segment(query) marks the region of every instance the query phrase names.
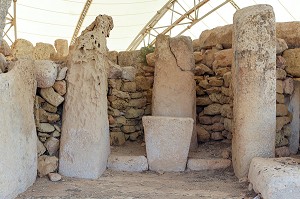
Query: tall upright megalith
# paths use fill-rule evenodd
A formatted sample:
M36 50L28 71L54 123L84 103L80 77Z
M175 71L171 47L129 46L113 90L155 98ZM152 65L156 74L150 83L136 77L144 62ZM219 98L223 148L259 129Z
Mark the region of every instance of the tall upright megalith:
M250 164L253 157L273 157L275 150L276 114L276 56L275 23L274 13L272 7L268 5L255 5L237 11L234 16L234 27L233 42L234 60L232 70L232 75L234 97L233 108L234 117L233 122L234 131L233 135L232 150L234 172L238 178L247 176Z
M24 191L35 182L37 171L37 138L33 110L34 112L34 100L36 89L36 85L34 68L34 64L33 60L21 60L14 62L14 68L8 72L0 74L0 152L0 198L11 199L9 198L14 198L20 193Z
M108 157L110 152L109 129L107 109L107 82L108 64L106 40L113 27L113 19L109 16L103 15L99 15L91 25L87 27L77 39L69 54L69 61L67 79L68 86L64 106L62 122L62 133L60 151L59 172L64 175L72 177L85 178L89 178L93 179L97 178L105 171Z
M195 120L196 110L195 111L196 88L193 71L195 65L193 53L192 42L190 38L183 36L171 38L169 36L159 35L156 40L156 56L158 56L155 65L155 71L152 100L152 115L155 116L180 117L189 117ZM198 145L197 142L197 134L194 132L191 140L191 148L195 149Z

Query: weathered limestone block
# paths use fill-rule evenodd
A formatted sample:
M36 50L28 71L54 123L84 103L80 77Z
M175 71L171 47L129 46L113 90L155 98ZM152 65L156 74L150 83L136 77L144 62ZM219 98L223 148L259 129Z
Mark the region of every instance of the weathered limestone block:
M250 182L253 186L254 191L261 194L263 198L268 199L277 199L281 198L298 199L300 195L300 171L299 160L291 158L271 158L267 159L256 157L252 159L249 172L248 178Z
M155 65L156 58L155 53L150 53L146 55L146 61L149 66L154 67Z
M198 141L202 142L206 142L209 141L210 137L210 133L205 129L199 125L196 125L196 127L197 137Z
M136 73L136 69L132 66L124 66L126 67L122 67L122 76L121 74L122 79L125 79L130 81L134 81Z
M232 68L232 77L234 97L233 108L233 121L234 129L232 147L232 156L233 166L236 176L240 178L247 176L252 157L274 157L275 153L275 138L276 116L276 101L275 84L276 78L275 74L276 70L276 50L275 27L275 20L272 7L268 5L257 5L242 9L236 12L234 16L234 34L233 38L234 64Z
M288 113L288 109L286 105L284 104L276 104L276 116L286 116Z
M300 22L296 21L292 22L288 22L276 23L276 34L277 38L279 38L284 39L289 48L299 48L300 46Z
M225 25L227 26L217 27L215 28L210 30L206 30L202 32L199 38L199 41L198 41L200 48L210 48L217 45L217 44L221 44L225 49L230 48L231 48L232 44L232 25Z
M212 65L212 66L218 68L218 67L222 67L231 66L232 65L233 55L233 50L231 49L224 49L226 50L219 51L214 54L215 59Z
M33 54L33 58L36 60L50 60L51 55L55 53L55 49L54 48L51 44L39 42L38 44L37 42L35 48L34 46Z
M293 78L288 78L284 80L284 86L283 91L286 95L287 94L291 95L293 93L294 89L294 83Z
M300 48L296 48L294 49L289 49L285 51L284 50L283 57L286 63L286 72L294 77L300 77Z
M195 120L196 114L195 106L196 102L196 87L192 70L194 67L194 61L193 57L192 44L191 40L184 37L169 38L169 36L159 35L156 41L156 52L157 59L155 63L155 71L152 102L152 116L159 116L182 117L189 117ZM196 148L197 144L197 135L195 131L191 140L191 148ZM180 46L186 49L186 51L180 51ZM183 63L181 62L188 59L187 63ZM183 64L190 64L188 66ZM175 49L174 46L178 46Z
M137 50L133 51L125 51L119 52L118 59L118 64L121 66L135 66L142 61L142 58L140 50Z
M54 156L51 156L43 155L38 158L38 174L41 178L42 177L48 174L57 170L58 166L58 158Z
M111 155L108 160L108 169L114 170L117 171L137 172L140 172L148 170L148 165L147 158L144 156L123 156Z
M193 130L193 122L194 122L192 118L173 117L147 116L142 117L145 135L146 149L148 162L150 170L157 171L184 171L186 167L188 153L192 134Z
M116 64L118 63L118 52L116 51L109 51L108 54L108 59L112 62Z
M283 94L284 90L284 84L282 80L277 80L276 83L276 93Z
M288 49L288 47L284 39L276 38L276 54L280 54L284 51Z
M286 67L286 61L284 57L280 56L276 56L276 68L278 68L285 69Z
M68 86L67 91L63 114L60 150L60 157L59 172L64 175L72 177L87 178L96 179L105 171L110 150L110 145L109 127L107 109L107 78L109 66L107 55L106 39L113 27L113 22L112 18L106 15L99 15L91 25L86 28L76 40L73 49L70 53L70 59L67 77Z
M51 55L51 59L56 60L62 60L66 59L67 55L68 57L69 51L68 41L63 39L58 39L56 40L55 40L54 44L56 51L57 52Z
M117 79L122 77L122 70L121 66L118 65L113 62L111 62L110 60L108 61L110 66L109 69L108 78L111 79Z
M44 88L40 90L40 95L48 102L52 105L56 107L58 107L64 100L64 98L62 96L55 92L53 88L51 87L47 88Z
M11 46L13 58L14 57L18 59L33 59L33 54L34 46L28 41L24 39L17 39Z
M202 63L211 68L212 68L212 65L215 60L215 56L214 56L219 50L215 48L206 50L205 51L203 55L203 60L200 62Z
M285 79L287 74L286 71L280 68L277 68L276 71L276 79L284 80Z
M14 69L8 72L9 73L0 74L0 100L1 104L0 109L0 148L1 152L0 171L0 198L15 198L20 193L24 191L33 184L36 178L37 170L37 140L35 122L33 113L34 109L34 101L36 89L34 70L34 62L31 60L16 61Z
M66 81L64 80L60 80L62 81L56 81L53 86L54 90L60 95L62 96L66 94L67 90Z
M200 63L200 64L195 65L194 74L198 76L206 74L213 75L214 73L209 67L205 65Z
M118 145L116 146L122 145L124 144L126 140L125 139L124 133L119 131L117 132L110 132L110 144L113 145Z
M153 77L149 77L137 76L136 79L136 89L139 91L149 90L153 85L154 79Z
M57 77L58 65L55 63L51 61L47 60L36 60L34 64L35 66L36 74L37 86L40 88L47 88L53 86Z
M204 108L204 114L207 115L217 115L221 113L221 111L222 105L220 104L214 103L216 104L212 104Z
M57 75L56 80L59 80L57 81L65 79L67 72L68 68L66 67L62 67L64 68L58 68L58 72Z
M2 40L2 44L0 39L0 41L0 53L1 53L5 56L10 56L12 52L11 53L11 49L7 42L4 40Z

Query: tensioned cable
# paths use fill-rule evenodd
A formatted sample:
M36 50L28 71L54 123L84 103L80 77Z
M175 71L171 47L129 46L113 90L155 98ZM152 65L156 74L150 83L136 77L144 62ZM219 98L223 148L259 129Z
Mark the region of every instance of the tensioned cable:
M297 19L289 12L289 11L281 2L280 0L278 0L278 1L281 5L286 11L286 13L287 11L289 15L295 20Z
M47 37L62 38L70 39L71 37L60 36L54 35L39 34L35 33L21 31L17 31L20 33L29 34L40 36ZM125 39L132 38L130 37L118 37L114 38L108 38L111 40Z
M43 24L53 25L57 26L70 27L74 28L74 26L62 24L53 23L45 22L38 21L29 19L22 18L18 18L18 20L30 21L31 22ZM127 25L127 26L125 25L115 26L115 28L119 28L120 26L120 28L127 27L137 27L145 24L135 24L133 25Z
M62 38L70 39L70 37L61 36L49 35L40 34L28 32L20 31L18 30L19 33L21 33L33 35L42 36L47 37Z
M92 4L105 5L127 5L127 4L129 5L134 4L147 3L155 1L158 1L156 0L148 0L146 1L141 1L131 2L127 2L111 3L97 3L93 2ZM84 3L86 2L81 2L70 0L63 0L63 1L75 3Z
M79 14L73 13L69 13L57 11L50 10L39 8L26 5L22 4L18 4L19 6L28 7L28 8L40 10L49 12L62 14L71 15L81 15L78 13ZM135 15L139 15L153 13L156 11L152 11L150 12L134 13L128 14L112 15L112 17L117 16L122 16ZM97 15L85 15L88 16L99 16Z

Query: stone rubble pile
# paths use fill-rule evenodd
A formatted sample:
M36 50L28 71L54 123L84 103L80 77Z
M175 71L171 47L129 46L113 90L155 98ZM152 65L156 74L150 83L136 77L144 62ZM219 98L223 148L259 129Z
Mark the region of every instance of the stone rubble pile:
M195 70L195 80L197 84L197 110L198 118L197 123L198 141L203 142L211 140L231 140L233 131L232 126L232 101L233 97L231 83L231 66L233 57L232 44L232 25L228 25L201 32L200 38L193 41L194 53L196 65ZM289 138L291 134L291 122L293 118L289 107L291 99L294 93L294 83L300 76L299 56L300 51L296 41L300 36L297 34L285 34L293 30L297 29L300 23L292 22L286 23L277 23L276 60L276 149L276 155L281 156L285 156L289 155L288 144L289 146Z
M9 72L13 67L15 60L34 60L35 73L37 85L37 92L35 97L34 112L38 139L37 140L38 168L38 173L41 178L52 172L56 172L58 167L58 155L60 140L62 107L67 86L65 81L66 73L68 69L65 65L65 61L68 54L68 41L59 39L55 41L55 49L51 44L41 43L37 43L35 47L28 41L24 39L17 39L10 48L8 44L4 40L0 48L0 72Z
M136 141L138 138L142 139L143 135L142 117L145 115L151 115L151 109L152 91L154 75L154 65L153 60L151 65L144 62L140 50L127 52L119 52L113 51L109 52L109 58L111 61L111 65L115 68L120 68L120 75L109 75L108 86L108 107L109 123L111 139L111 145L120 145L124 144L126 140Z

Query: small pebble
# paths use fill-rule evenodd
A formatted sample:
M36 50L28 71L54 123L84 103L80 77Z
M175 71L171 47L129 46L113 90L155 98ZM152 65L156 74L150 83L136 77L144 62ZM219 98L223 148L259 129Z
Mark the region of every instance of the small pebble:
M48 176L50 181L55 182L59 181L63 178L62 177L60 174L56 173L49 173Z

